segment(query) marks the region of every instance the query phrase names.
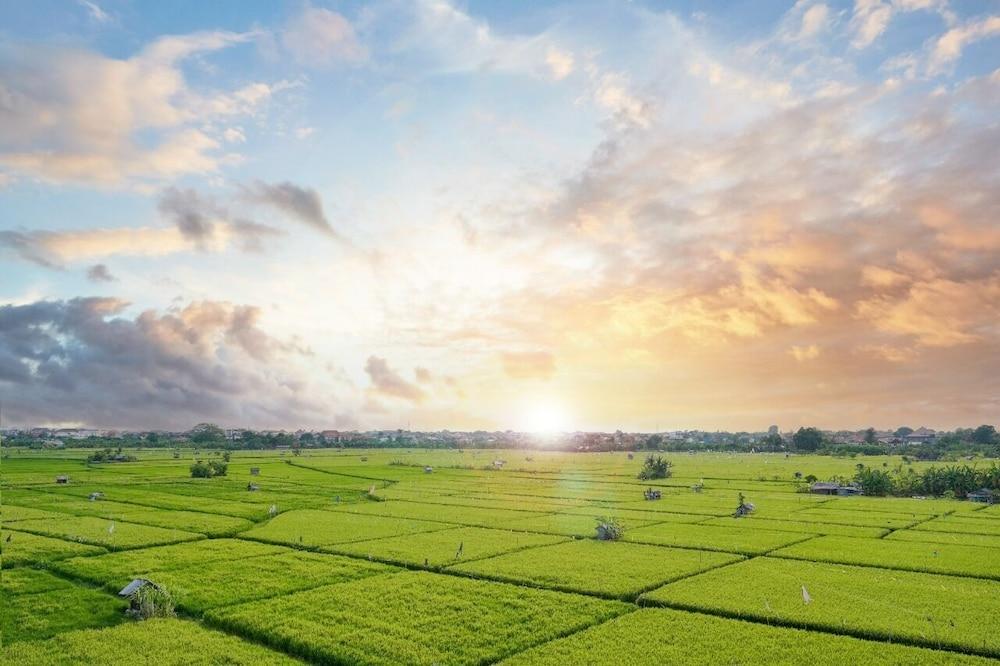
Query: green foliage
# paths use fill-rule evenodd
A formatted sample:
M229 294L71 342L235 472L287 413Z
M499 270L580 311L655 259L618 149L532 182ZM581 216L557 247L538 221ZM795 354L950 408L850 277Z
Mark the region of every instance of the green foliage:
M915 666L947 663L957 666L986 666L991 662L982 658L951 653L945 656L939 651L780 627L667 609L642 609L567 637L538 646L502 662L502 666L565 666L573 664L628 664L632 666L661 666L665 664L809 664L813 666L841 666L845 664L880 664L888 666Z
M977 444L984 445L989 445L996 444L1000 438L997 433L996 428L992 425L980 425L971 433L971 441Z
M135 592L135 607L132 615L140 620L147 620L155 618L170 618L175 616L175 603L172 595L166 587L157 582L157 586L147 585L140 588Z
M824 443L824 436L822 432L814 427L800 427L793 436L792 442L795 450L809 452L816 451L821 448Z
M718 569L676 582L644 595L647 601L667 603L672 606L728 614L764 622L787 624L890 641L904 640L932 647L942 646L985 655L1000 656L1000 634L991 620L1000 613L1000 582L989 580L762 557ZM805 586L812 601L806 603L801 592Z
M870 496L883 496L892 494L894 487L893 477L889 472L882 469L874 469L864 466L859 466L860 468L856 473L853 480L860 486L863 493Z
M133 455L123 453L122 449L120 446L116 453L110 448L106 448L102 450L96 451L87 456L87 463L93 463L122 462L134 462L139 461L137 457Z
M224 476L227 474L228 464L223 461L212 460L207 462L199 460L192 464L190 468L191 477L196 478L210 478L220 476Z
M669 478L672 474L671 468L673 464L661 456L653 456L651 453L645 460L643 466L636 478L643 480L662 479Z
M676 549L642 544L585 539L569 541L540 548L532 548L469 563L452 566L449 570L510 582L525 582L542 587L622 599L634 599L639 593L678 578L740 560L741 556L686 549Z
M468 664L491 663L539 643L582 629L631 610L627 604L562 593L424 572L408 572L335 585L251 603L214 609L206 614L210 622L226 629L281 648L311 661L323 663L362 663L371 665L420 664Z
M625 527L622 522L613 517L598 517L596 520L596 539L604 541L615 541L621 539L625 533Z
M209 423L202 423L194 427L190 432L190 440L196 444L209 446L223 444L226 439L225 431L217 425Z

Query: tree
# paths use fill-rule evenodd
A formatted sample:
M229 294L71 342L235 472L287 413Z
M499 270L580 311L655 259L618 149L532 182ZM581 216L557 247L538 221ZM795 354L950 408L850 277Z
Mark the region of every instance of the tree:
M197 425L191 430L190 435L191 441L197 444L220 444L224 442L226 438L225 433L222 428L215 424L207 423L202 423Z
M662 444L663 440L662 435L658 434L653 434L646 439L645 444L645 448L649 450L658 450Z
M914 431L913 429L907 426L903 426L898 428L897 428L894 434L897 438L904 438L913 433Z
M763 449L774 451L783 448L784 442L780 434L776 433L770 433L761 440L761 445Z
M870 427L865 431L864 442L868 444L874 444L878 441L876 436L876 432L874 428Z
M672 463L661 456L653 456L651 453L645 460L643 467L640 471L637 478L643 480L669 478L672 473L671 469Z
M824 439L822 432L814 427L800 427L797 432L793 435L793 445L796 450L807 451L816 451L822 446Z
M859 464L858 470L854 477L855 482L859 484L864 494L874 496L884 496L892 493L895 485L892 477L888 471L880 469L873 469Z
M998 439L997 431L993 425L981 425L972 432L971 439L974 443L982 445L990 445L996 443Z

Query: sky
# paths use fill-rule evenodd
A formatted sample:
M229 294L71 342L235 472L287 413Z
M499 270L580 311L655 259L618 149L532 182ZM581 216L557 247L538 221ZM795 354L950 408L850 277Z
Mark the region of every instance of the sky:
M665 431L699 429L953 427L999 422L1000 404L1000 0L916 0L673 2L606 0L517 3L443 0L289 1L0 0L0 392L5 424L182 429L207 420L235 428Z

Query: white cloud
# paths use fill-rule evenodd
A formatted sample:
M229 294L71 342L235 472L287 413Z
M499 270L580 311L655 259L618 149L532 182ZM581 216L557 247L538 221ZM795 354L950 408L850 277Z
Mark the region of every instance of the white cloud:
M230 127L225 130L223 134L226 141L230 143L245 143L246 138L242 128L236 127Z
M368 56L367 50L360 42L351 23L342 15L326 9L307 6L304 10L289 21L280 37L282 45L299 64L315 67L332 65L338 63L355 63L365 61Z
M827 29L829 25L830 15L830 11L828 6L824 4L817 4L810 7L803 13L801 25L798 35L799 39L805 39L813 37Z
M108 23L112 21L112 17L99 6L95 3L89 0L77 0L78 4L86 10L91 19L99 23Z
M173 178L182 174L214 172L228 157L219 153L221 134L217 139L205 123L216 118L250 114L277 91L292 85L284 82L274 85L256 82L234 91L203 95L190 87L179 64L193 55L217 51L252 39L253 33L205 32L160 38L131 58L119 60L88 51L28 46L0 54L0 96L9 110L0 126L0 165L47 181L76 182L116 186Z
M549 47L545 60L551 72L552 77L556 80L561 80L573 72L574 64L574 59L571 53L553 47Z
M937 39L929 57L928 70L931 74L940 73L960 58L963 50L971 44L1000 34L1000 16L990 16L977 21L973 21L959 27L953 28Z

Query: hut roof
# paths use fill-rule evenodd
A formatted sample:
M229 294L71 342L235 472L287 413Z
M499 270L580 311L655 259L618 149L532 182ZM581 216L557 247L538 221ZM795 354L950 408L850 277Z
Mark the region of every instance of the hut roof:
M118 592L118 596L124 598L128 598L133 596L142 588L148 585L156 589L160 587L148 579L140 578L136 578Z

